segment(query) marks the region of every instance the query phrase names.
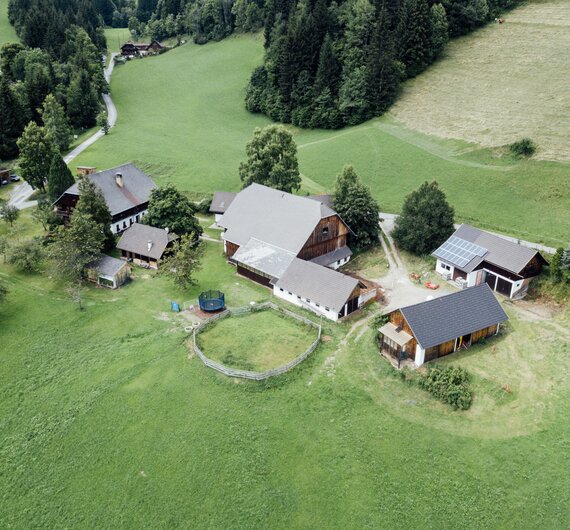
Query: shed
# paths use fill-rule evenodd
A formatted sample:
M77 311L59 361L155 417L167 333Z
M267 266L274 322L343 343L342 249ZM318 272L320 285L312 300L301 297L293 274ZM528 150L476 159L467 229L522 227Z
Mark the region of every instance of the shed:
M87 265L85 269L88 280L99 285L115 289L124 284L131 276L131 269L128 263L123 260L115 258L105 255L101 255L100 257Z
M425 362L447 355L461 349L467 349L473 344L498 333L500 324L508 320L508 317L488 285L484 284L417 304L397 309L388 315L389 321L379 329L379 342L381 350L399 360L407 357L412 358L418 367Z
M233 192L218 191L214 193L212 201L210 205L209 212L215 214L215 221L217 225L220 220L222 216L226 211L229 207L237 195L237 193Z
M155 269L158 268L159 262L162 258L167 250L178 237L176 234L171 233L167 230L137 223L135 223L123 233L117 245L123 259L129 260L139 265Z

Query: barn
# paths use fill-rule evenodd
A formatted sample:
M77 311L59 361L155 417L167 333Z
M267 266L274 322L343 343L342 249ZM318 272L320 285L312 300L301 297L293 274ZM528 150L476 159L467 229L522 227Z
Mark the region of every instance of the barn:
M461 349L467 349L473 344L497 334L501 323L507 321L508 317L488 285L484 283L452 294L398 309L388 314L388 322L379 329L379 346L382 353L399 362L404 359L412 359L417 366L449 354Z
M110 288L115 289L121 286L129 280L131 276L131 269L128 263L122 260L105 255L102 255L85 267L85 273L88 280L98 285Z
M123 233L117 245L117 249L121 251L121 258L142 266L148 268L157 269L162 258L178 237L177 235L172 233L167 230L137 223L135 223Z
M546 261L538 251L468 225L462 224L451 237L431 254L436 258L436 270L445 280L454 280L459 287L464 288L486 283L490 286L492 290L511 298L521 298L526 294L531 280L540 274Z

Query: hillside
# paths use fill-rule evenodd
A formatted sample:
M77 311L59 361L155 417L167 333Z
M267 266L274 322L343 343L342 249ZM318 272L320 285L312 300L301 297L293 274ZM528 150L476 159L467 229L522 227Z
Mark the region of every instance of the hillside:
M13 27L9 24L8 19L7 12L8 0L0 0L0 45L1 45L7 42L13 42L19 40L17 36Z
M570 144L568 140L568 124L570 120L570 99L568 95L570 32L570 3L566 0L550 0L527 5L508 13L504 24L491 24L471 35L449 43L445 58L405 85L404 92L392 110L392 115L414 129L446 138L457 138L491 147L510 143L524 136L532 137L539 146L538 158L570 161Z
M115 69L111 89L119 114L116 128L76 160L76 164L106 168L131 160L141 162L159 182L171 181L186 191L210 192L218 189L239 190L238 165L245 155L245 146L255 128L271 123L266 117L248 113L243 106L243 96L250 72L262 60L262 37L241 36L202 46L188 44L158 57L131 62ZM456 208L458 218L524 238L556 245L566 242L570 228L570 190L559 185L570 176L569 166L550 162L520 161L494 158L474 145L463 142L442 140L415 132L386 117L338 131L306 130L293 129L299 149L300 166L304 177L304 190L316 192L330 190L343 165L351 162L372 189L385 211L398 212L405 196L425 180L438 179ZM549 210L544 212L544 201L549 201ZM538 191L536 181L542 182Z

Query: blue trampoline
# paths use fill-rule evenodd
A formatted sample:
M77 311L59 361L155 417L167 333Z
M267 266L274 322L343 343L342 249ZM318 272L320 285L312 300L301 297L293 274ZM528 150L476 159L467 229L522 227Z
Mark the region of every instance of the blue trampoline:
M208 312L212 312L222 310L225 308L225 299L224 295L221 291L215 290L211 290L200 293L199 298L199 306L201 310Z

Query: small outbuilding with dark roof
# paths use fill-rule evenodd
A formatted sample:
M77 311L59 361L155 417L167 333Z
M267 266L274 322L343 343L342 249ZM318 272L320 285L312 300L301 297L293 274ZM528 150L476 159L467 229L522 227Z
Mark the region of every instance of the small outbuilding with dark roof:
M226 211L229 207L237 195L237 193L233 192L226 192L221 191L215 192L212 201L210 205L209 212L215 214L215 220L216 224L219 222L222 216Z
M483 284L441 297L395 310L388 315L388 322L379 329L380 349L398 360L412 358L417 366L459 350L468 348L474 343L497 334L501 323L507 321L508 317L488 285Z
M436 258L436 271L445 279L456 281L458 285L467 287L487 283L491 289L511 298L519 298L525 295L531 279L539 275L546 261L540 253L536 250L468 225L462 224L451 237L431 254Z
M116 247L121 251L121 257L143 267L158 268L160 260L178 237L178 236L163 229L137 223L135 223L123 233Z
M131 276L131 269L128 263L123 260L102 254L99 258L88 264L85 268L85 273L88 280L99 285L115 289L126 283Z

